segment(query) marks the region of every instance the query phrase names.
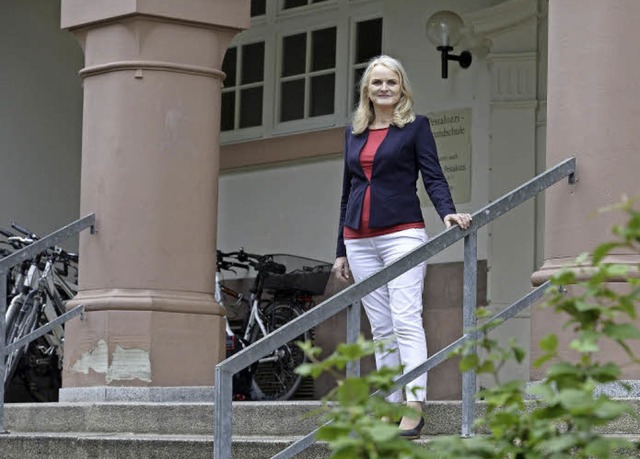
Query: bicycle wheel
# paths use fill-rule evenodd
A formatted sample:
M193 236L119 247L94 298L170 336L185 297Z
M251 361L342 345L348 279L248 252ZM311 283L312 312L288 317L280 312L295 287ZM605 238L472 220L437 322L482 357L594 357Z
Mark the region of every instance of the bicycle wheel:
M28 334L36 328L41 302L36 290L27 296L15 321L12 325L6 344L11 344ZM25 345L13 351L6 356L6 371L4 377L5 388L9 383L14 375L20 360L24 355L29 345Z
M294 372L295 368L307 361L305 354L297 345L296 341L307 341L311 339L310 332L305 333L288 342L273 353L266 356L254 365L252 387L254 400L287 400L293 397L301 382L302 377ZM295 304L287 301L278 300L265 308L262 314L265 326L269 334L300 315L304 312ZM251 344L260 339L264 336L259 327L255 327L251 336Z

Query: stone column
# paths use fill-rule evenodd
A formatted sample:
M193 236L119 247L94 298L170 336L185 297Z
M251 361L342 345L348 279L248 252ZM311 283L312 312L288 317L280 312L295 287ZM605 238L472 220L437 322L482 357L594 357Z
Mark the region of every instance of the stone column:
M80 239L80 292L71 305L84 304L87 313L83 321L71 321L66 328L62 398L80 388L97 388L103 386L212 386L215 364L225 357L223 310L214 301L214 291L219 150L220 88L224 76L220 69L227 46L236 33L249 26L249 0L146 0L126 1L62 0L61 26L77 35L85 54L83 134L81 192L81 215L96 212L96 235L83 234Z
M573 266L576 256L611 238L610 229L622 216L612 212L597 215L597 210L619 201L623 194L637 195L639 191L640 151L640 49L631 45L639 40L640 4L637 0L619 0L611 3L598 0L550 0L549 5L547 165L551 166L573 155L577 158L577 185L569 185L566 181L551 188L546 194L545 263L533 277L534 284L543 283L563 265ZM532 360L538 356L538 343L541 337L551 332L558 333L565 357L572 358L567 345L571 337L568 331L559 329L563 321L550 311L533 308L532 313ZM602 359L614 360L622 354L614 345L602 348ZM616 261L637 265L640 260L637 255L620 253L615 255ZM640 380L640 371L634 366L623 369L623 378ZM531 379L541 379L542 370L531 368Z

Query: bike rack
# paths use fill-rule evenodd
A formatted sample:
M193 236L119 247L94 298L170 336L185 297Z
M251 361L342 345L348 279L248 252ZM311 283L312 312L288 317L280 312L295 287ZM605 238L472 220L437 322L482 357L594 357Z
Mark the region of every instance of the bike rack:
M29 343L48 332L55 327L84 312L84 306L80 305L11 344L6 347L6 325L5 321L7 290L7 274L12 267L35 256L39 253L62 242L90 227L91 234L95 234L95 214L90 214L40 239L0 260L0 372L2 376L0 384L0 434L8 433L4 427L4 397L5 393L4 378L6 370L5 356L14 350Z
M232 378L234 374L341 311L348 308L347 325L347 342L354 343L359 333L359 302L363 297L460 240L464 239L463 331L476 327L477 255L477 231L481 228L566 177L571 184L575 183L576 159L570 157L473 214L471 226L463 231L458 225L448 229L361 282L350 286L272 333L215 366L214 407L214 459L231 459L232 435L232 426L227 414L232 413ZM469 371L462 374L462 436L471 436L475 413L476 371ZM478 335L471 331L431 357L421 365L396 379L396 388L401 387L446 359L451 351ZM492 327L499 325L539 299L549 285L544 284L492 318ZM313 431L275 455L274 459L289 459L315 442ZM359 375L359 366L351 364L349 375Z

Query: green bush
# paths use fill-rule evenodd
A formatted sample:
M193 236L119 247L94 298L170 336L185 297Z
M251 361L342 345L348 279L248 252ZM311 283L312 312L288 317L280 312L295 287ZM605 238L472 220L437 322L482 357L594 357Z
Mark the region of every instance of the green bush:
M388 392L401 369L381 369L359 378L343 378L342 373L347 363L374 353L377 344L361 339L356 344L343 344L324 361L318 361L319 349L308 346L304 348L312 362L297 369L299 373L316 377L326 371L337 377L338 385L324 400L325 419L332 422L320 428L317 438L329 442L333 459L492 458L535 459L635 457L639 446L623 439L601 435L602 426L626 414L633 415L627 405L606 395L594 396L596 385L620 381L621 368L613 362L599 362L598 353L603 338L616 342L631 364L639 363L628 341L640 339L640 331L634 324L640 291L637 267L609 263L608 256L613 253L640 253L640 212L634 210L631 200L615 207L627 215L626 224L613 227L614 240L600 245L589 255L580 256L575 265L585 266L585 273L567 269L554 276L544 306L567 318L565 325L574 335L569 347L577 353L575 361L562 361L558 352L558 337L552 333L540 341L542 356L533 363L537 366L547 365L544 380L527 388L523 381L499 382L499 369L509 360L523 361L525 354L514 342L502 349L489 335L487 324L479 326L480 338L458 350L461 371L475 370L479 374L494 375L496 386L480 390L477 395L485 405L484 415L478 418L474 427L478 434L470 438L457 436L439 437L423 445L401 439L395 425L382 419L397 419L408 412L408 408L386 402L381 394L368 397L374 391ZM626 289L612 288L611 280L623 280ZM484 351L481 358L471 351L474 346ZM572 285L570 295L564 288Z

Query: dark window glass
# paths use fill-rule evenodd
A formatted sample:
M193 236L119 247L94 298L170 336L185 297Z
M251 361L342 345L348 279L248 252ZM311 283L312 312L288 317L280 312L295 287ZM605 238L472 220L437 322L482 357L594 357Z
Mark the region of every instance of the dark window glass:
M280 121L288 121L298 119L302 119L304 116L304 100L305 82L303 78L299 80L291 81L282 83L281 88L281 97L280 104L281 110Z
M312 70L320 70L334 68L335 66L336 44L336 27L313 31L312 34Z
M317 116L331 114L334 112L334 103L335 75L333 74L316 76L311 78L311 93L310 116Z
M233 91L222 93L221 100L221 131L228 131L234 129L235 101L235 92Z
M264 42L254 43L255 44L246 45L242 47L242 76L241 80L242 84L246 84L250 83L263 81L264 75Z
M266 14L266 0L251 0L251 17L262 15Z
M306 33L302 33L283 38L283 53L282 76L287 76L305 73L306 51Z
M262 123L262 113L263 91L263 87L257 87L255 88L243 89L240 93L240 128L244 128L256 126L260 126Z
M283 9L287 9L294 8L307 5L308 1L309 0L285 0L284 4Z
M381 54L382 36L382 19L379 18L357 23L356 30L356 63L360 63L368 61L371 58Z
M359 102L360 94L360 81L364 72L365 68L361 68L359 69L355 69L354 74L354 96L353 94L354 100L354 107L358 107L357 106Z
M226 75L224 82L225 87L230 87L235 86L236 82L236 70L237 48L233 47L234 48L228 48L225 54L222 66L222 70Z

